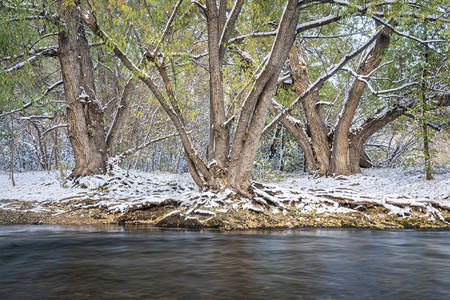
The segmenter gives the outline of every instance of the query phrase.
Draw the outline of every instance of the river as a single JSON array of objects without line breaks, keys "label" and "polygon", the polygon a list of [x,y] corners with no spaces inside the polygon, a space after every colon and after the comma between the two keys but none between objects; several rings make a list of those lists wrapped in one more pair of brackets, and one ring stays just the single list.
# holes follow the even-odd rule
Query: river
[{"label": "river", "polygon": [[205,230],[160,229],[141,226],[130,227],[110,226],[24,226],[9,225],[0,227],[0,299],[450,299],[450,230],[392,230],[386,231],[343,229],[321,229],[246,231],[228,232]]}]

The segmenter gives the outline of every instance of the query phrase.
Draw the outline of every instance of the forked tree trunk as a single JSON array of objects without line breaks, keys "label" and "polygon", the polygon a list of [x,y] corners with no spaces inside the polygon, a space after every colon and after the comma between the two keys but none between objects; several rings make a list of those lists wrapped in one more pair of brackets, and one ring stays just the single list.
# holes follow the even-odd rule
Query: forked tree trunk
[{"label": "forked tree trunk", "polygon": [[237,125],[228,161],[228,179],[227,184],[236,191],[244,195],[248,196],[252,195],[249,189],[254,160],[257,152],[267,116],[272,102],[272,98],[277,84],[279,74],[293,44],[299,15],[299,7],[296,1],[289,0],[286,5],[277,31],[277,35],[273,44],[271,54],[265,67],[261,72],[255,82],[252,90],[245,100]]},{"label": "forked tree trunk", "polygon": [[[303,106],[308,123],[308,131],[299,126],[300,122],[290,117],[284,117],[279,120],[296,139],[305,154],[310,172],[322,176],[360,173],[360,158],[364,144],[374,131],[375,127],[351,136],[350,128],[357,108],[365,88],[365,83],[355,78],[347,94],[341,114],[333,134],[329,135],[328,130],[321,109],[319,94],[317,89],[312,91],[303,98]],[[375,43],[360,64],[357,73],[362,76],[368,75],[380,65],[382,56],[389,46],[391,31],[386,28],[378,34]],[[291,74],[294,84],[294,90],[301,96],[311,85],[306,62],[297,48],[293,47],[289,53]],[[279,113],[281,107],[273,100],[272,112]],[[377,130],[388,123],[378,122],[376,128]],[[395,111],[395,117],[399,116],[399,111]],[[384,121],[393,121],[385,117]]]},{"label": "forked tree trunk", "polygon": [[[360,145],[352,145],[356,148],[350,151],[351,145],[350,146],[349,133],[350,129],[355,114],[366,85],[365,83],[355,78],[347,94],[346,100],[337,123],[333,138],[333,144],[331,162],[331,173],[338,175],[342,174],[345,175],[353,174],[360,171],[359,166],[359,153],[356,154]],[[393,31],[388,28],[384,28],[373,46],[362,61],[358,67],[357,74],[361,76],[367,76],[379,66],[382,60],[383,55],[390,45],[390,37]],[[356,169],[352,171],[352,165]]]},{"label": "forked tree trunk", "polygon": [[90,55],[88,42],[85,36],[84,28],[81,23],[80,15],[75,5],[70,4],[65,1],[60,1],[59,15],[64,25],[61,25],[59,36],[59,57],[63,78],[65,94],[65,100],[67,105],[68,127],[69,136],[74,152],[76,165],[70,176],[74,178],[87,175],[104,173],[106,169],[106,160],[107,156],[106,151],[105,132],[103,126],[103,113],[101,104],[96,97],[94,81],[93,67]]},{"label": "forked tree trunk", "polygon": [[[165,54],[159,50],[159,44],[151,51],[143,49],[148,60],[152,62],[158,71],[161,80],[164,84],[163,88],[158,87],[157,83],[143,70],[138,67],[102,29],[97,22],[95,15],[89,11],[83,12],[82,16],[86,24],[104,41],[111,45],[115,54],[133,74],[137,76],[152,92],[177,129],[183,146],[190,173],[200,188],[220,188],[227,187],[247,196],[252,196],[250,189],[250,181],[254,160],[262,134],[263,128],[280,71],[286,59],[295,37],[300,6],[298,0],[287,0],[276,34],[272,49],[265,64],[258,73],[249,93],[243,102],[238,118],[234,134],[230,135],[229,128],[225,113],[222,67],[227,46],[244,1],[236,0],[232,9],[227,15],[227,0],[221,0],[218,8],[216,0],[208,0],[205,5],[197,1],[193,1],[203,12],[207,18],[210,83],[210,123],[209,164],[205,163],[199,156],[192,143],[184,125],[184,119],[174,92],[165,68],[161,67],[166,59]],[[177,8],[176,5],[159,42],[162,44]],[[233,136],[233,140],[230,144],[229,136]],[[314,25],[319,26],[320,22]]]}]

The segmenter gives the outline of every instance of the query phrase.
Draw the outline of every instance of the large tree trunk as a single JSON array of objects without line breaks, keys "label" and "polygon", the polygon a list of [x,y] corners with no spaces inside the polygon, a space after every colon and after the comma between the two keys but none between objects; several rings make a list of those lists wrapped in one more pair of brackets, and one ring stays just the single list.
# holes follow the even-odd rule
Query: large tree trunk
[{"label": "large tree trunk", "polygon": [[256,80],[251,92],[245,100],[238,122],[236,129],[232,147],[230,153],[228,167],[228,185],[236,191],[244,195],[250,196],[251,192],[249,190],[253,164],[262,134],[265,122],[276,86],[279,74],[283,65],[294,42],[299,13],[299,7],[296,1],[289,0],[286,4],[272,49],[270,58]]},{"label": "large tree trunk", "polygon": [[217,7],[215,0],[207,0],[206,3],[208,38],[209,60],[209,70],[210,78],[209,82],[210,92],[210,133],[209,158],[216,161],[219,168],[223,169],[225,167],[229,144],[229,138],[228,129],[225,124],[226,118],[225,113],[224,98],[222,66],[223,58],[220,54],[220,45],[225,19],[225,12],[223,7],[226,7],[226,1],[221,1],[220,6],[220,11]]},{"label": "large tree trunk", "polygon": [[[349,131],[355,114],[366,85],[366,83],[355,78],[347,94],[346,100],[337,123],[333,138],[333,142],[331,164],[331,172],[337,175],[348,175],[360,171],[359,167],[352,171],[352,165],[357,166],[359,163],[359,156],[354,153],[350,154],[349,135]],[[363,76],[369,75],[373,71],[379,66],[382,60],[382,56],[390,45],[390,37],[393,31],[389,28],[385,28],[378,37],[376,42],[359,65],[357,74]],[[352,164],[351,160],[357,160]]]},{"label": "large tree trunk", "polygon": [[106,169],[106,149],[105,134],[103,126],[103,113],[101,104],[96,96],[93,71],[93,66],[89,52],[89,47],[81,21],[79,12],[75,6],[60,0],[60,6],[59,15],[65,27],[60,27],[59,40],[59,57],[63,78],[67,108],[69,137],[73,147],[76,165],[70,176],[75,178],[81,176],[104,173]]}]

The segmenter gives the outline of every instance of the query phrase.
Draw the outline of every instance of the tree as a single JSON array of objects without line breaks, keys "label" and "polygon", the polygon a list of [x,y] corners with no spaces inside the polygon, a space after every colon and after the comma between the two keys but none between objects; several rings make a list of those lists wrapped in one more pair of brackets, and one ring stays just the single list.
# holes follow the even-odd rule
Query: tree
[{"label": "tree", "polygon": [[105,132],[103,128],[103,109],[100,101],[97,96],[94,80],[94,72],[92,60],[89,51],[89,46],[81,20],[79,11],[76,5],[80,5],[79,1],[73,4],[64,1],[60,1],[59,8],[59,15],[61,22],[58,42],[59,44],[59,53],[58,57],[60,62],[64,85],[65,97],[67,105],[68,125],[69,137],[73,147],[76,161],[76,165],[70,176],[75,177],[84,176],[93,174],[104,173],[106,170],[107,149]]},{"label": "tree", "polygon": [[[437,30],[437,40],[421,40],[414,37],[409,23],[412,18],[429,19],[432,24],[447,24],[446,7],[433,0],[427,5],[403,1],[357,1],[309,0],[295,1],[225,0],[185,1],[181,0],[159,1],[62,0],[55,2],[41,0],[17,5],[16,1],[6,1],[5,11],[14,13],[5,20],[19,25],[39,28],[36,35],[10,55],[3,55],[2,81],[47,57],[58,57],[60,70],[53,64],[54,73],[62,77],[66,107],[68,131],[76,159],[73,177],[105,172],[107,155],[115,155],[120,147],[126,155],[155,140],[146,135],[145,142],[127,141],[119,146],[121,129],[126,123],[126,113],[130,95],[139,83],[147,87],[174,127],[181,141],[188,169],[199,187],[212,190],[228,188],[246,196],[253,196],[250,183],[254,160],[262,137],[281,122],[299,143],[308,161],[309,171],[322,175],[358,173],[366,142],[372,134],[401,115],[417,102],[414,92],[421,82],[412,74],[399,84],[392,80],[395,74],[387,60],[392,43],[399,35],[424,45],[440,43],[445,39],[444,30]],[[36,103],[29,101],[13,107],[8,103],[8,113],[23,113]],[[435,90],[427,88],[428,98],[439,97]],[[53,27],[51,34],[44,33],[50,23]],[[369,112],[381,107],[380,115]],[[302,112],[307,122],[298,120]],[[267,119],[269,110],[275,117]],[[20,18],[13,15],[20,10]]]},{"label": "tree", "polygon": [[[108,155],[115,155],[118,144],[118,138],[124,123],[128,100],[135,86],[135,81],[129,79],[122,92],[114,96],[116,107],[108,114],[104,113],[106,106],[113,107],[106,98],[105,86],[109,84],[105,79],[101,82],[103,95],[98,93],[96,89],[96,77],[95,72],[100,68],[94,67],[91,51],[93,45],[88,41],[78,8],[85,1],[64,1],[50,2],[44,0],[24,3],[13,1],[6,1],[1,9],[7,13],[4,22],[13,25],[14,32],[1,32],[0,37],[5,38],[18,37],[8,44],[2,45],[2,60],[5,66],[2,73],[2,82],[11,86],[10,93],[2,98],[2,103],[8,111],[0,115],[24,114],[27,109],[40,106],[42,101],[63,84],[67,116],[67,124],[59,124],[45,130],[33,120],[41,118],[54,119],[48,116],[49,108],[40,109],[45,115],[28,119],[33,125],[37,133],[43,168],[48,169],[47,157],[42,138],[51,130],[67,126],[68,134],[73,149],[75,160],[75,165],[70,177],[75,178],[87,175],[105,173]],[[33,69],[38,69],[34,82],[43,81],[47,87],[41,96],[28,102],[16,101],[5,101],[5,98],[11,98],[14,93],[22,93],[23,87],[15,91],[15,87],[20,83],[30,65],[38,62],[42,64]],[[43,76],[40,72],[50,68],[48,63],[42,60],[47,57],[59,59],[59,69],[51,72],[63,78],[50,85],[45,82],[51,76]],[[120,81],[116,72],[114,83],[118,90]],[[21,39],[21,30],[28,33],[25,39]],[[18,98],[25,98],[21,94]]]},{"label": "tree", "polygon": [[[265,129],[265,133],[269,132],[278,122],[282,123],[298,141],[307,159],[309,171],[320,176],[361,173],[360,164],[370,165],[364,157],[364,146],[370,136],[405,113],[410,108],[418,103],[417,98],[412,99],[406,92],[400,97],[392,96],[395,100],[387,103],[377,116],[369,116],[362,124],[354,125],[356,112],[362,100],[366,87],[369,87],[371,93],[378,97],[387,94],[419,86],[419,81],[415,75],[409,83],[383,90],[374,90],[369,82],[382,66],[382,60],[390,46],[392,33],[402,35],[413,39],[414,37],[396,30],[397,21],[384,22],[381,18],[383,10],[390,10],[386,2],[385,7],[381,6],[372,14],[379,30],[363,44],[348,54],[343,55],[339,63],[330,67],[327,72],[311,83],[305,55],[299,49],[292,49],[290,53],[290,77],[293,82],[293,88],[299,97],[285,109],[274,99],[272,111],[276,116]],[[345,68],[354,78],[345,90],[343,103],[334,125],[329,125],[330,120],[325,120],[323,113],[323,106],[332,104],[329,100],[321,101],[320,93],[325,81],[330,78],[346,65],[352,59],[361,53],[368,48],[362,57],[356,71],[349,68]],[[288,115],[286,115],[301,103],[308,123],[306,127],[302,127],[302,122]],[[421,6],[411,6],[407,4],[398,12],[398,19],[402,14],[419,15],[428,9]],[[425,19],[430,18],[437,22],[448,22],[443,20],[436,20],[435,16],[423,15]],[[358,7],[359,11],[366,11],[370,6]],[[427,45],[433,41],[418,40]],[[445,101],[439,101],[438,105],[445,105]],[[439,12],[440,7],[434,7]],[[444,39],[433,42],[442,42]],[[344,31],[341,35],[349,33]]]},{"label": "tree", "polygon": [[[220,6],[214,1],[208,0],[205,5],[194,1],[206,18],[209,81],[210,111],[210,130],[209,157],[211,161],[207,164],[202,160],[192,144],[185,126],[184,118],[180,108],[167,73],[167,58],[161,48],[177,10],[182,1],[178,1],[157,43],[151,45],[150,49],[142,49],[143,57],[154,65],[157,70],[164,87],[164,92],[143,68],[133,63],[113,39],[108,36],[100,26],[91,10],[83,13],[86,24],[107,44],[111,46],[113,51],[122,61],[127,68],[148,86],[162,107],[172,120],[179,134],[185,150],[185,155],[191,175],[199,186],[212,188],[229,187],[244,195],[251,195],[249,188],[253,162],[256,153],[272,95],[276,86],[279,74],[294,40],[299,10],[298,1],[291,0],[287,1],[281,17],[271,51],[264,64],[256,75],[251,90],[243,102],[239,116],[232,134],[227,124],[224,96],[223,67],[226,49],[243,6],[243,1],[237,0],[227,15],[227,1],[220,1]],[[233,142],[229,141],[231,134]]]}]

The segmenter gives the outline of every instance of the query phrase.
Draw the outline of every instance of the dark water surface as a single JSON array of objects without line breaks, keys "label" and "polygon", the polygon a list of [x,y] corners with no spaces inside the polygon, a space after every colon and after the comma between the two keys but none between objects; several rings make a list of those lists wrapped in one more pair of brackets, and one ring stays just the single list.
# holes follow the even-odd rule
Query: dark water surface
[{"label": "dark water surface", "polygon": [[71,226],[0,226],[0,299],[217,299],[450,299],[450,231],[391,231],[310,229],[306,230],[225,232],[216,231],[166,230],[142,227],[94,226],[75,227]]}]

